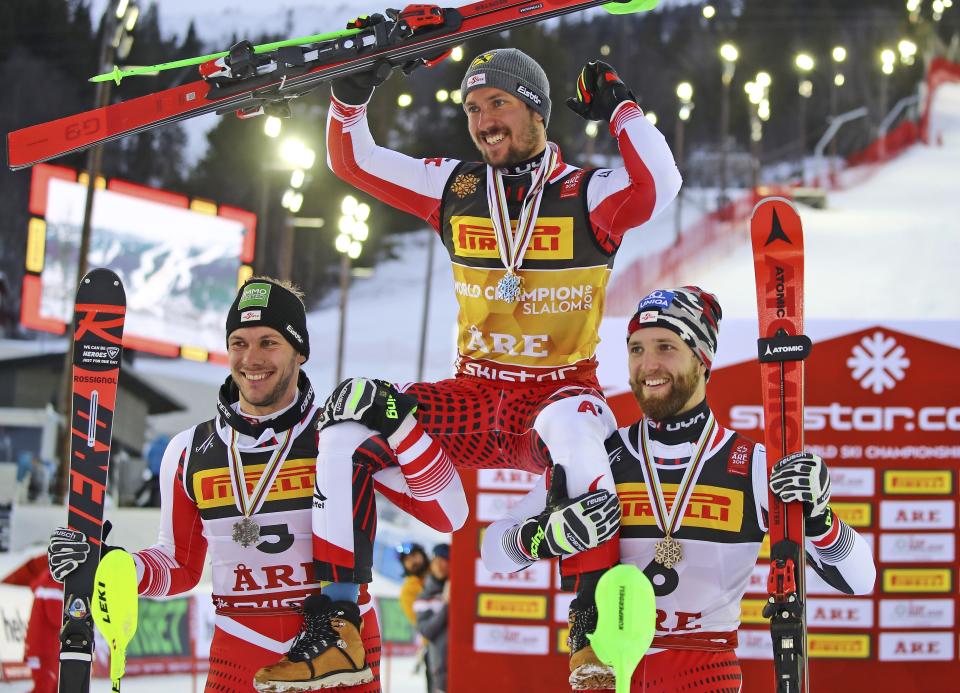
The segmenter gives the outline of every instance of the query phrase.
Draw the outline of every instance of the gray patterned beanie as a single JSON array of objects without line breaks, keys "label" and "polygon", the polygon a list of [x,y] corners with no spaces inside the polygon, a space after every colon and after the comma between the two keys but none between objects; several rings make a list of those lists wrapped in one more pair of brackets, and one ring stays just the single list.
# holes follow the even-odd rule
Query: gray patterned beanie
[{"label": "gray patterned beanie", "polygon": [[661,327],[673,331],[690,347],[696,356],[707,367],[707,379],[717,349],[719,324],[722,317],[722,312],[716,296],[696,286],[689,285],[670,290],[664,289],[654,291],[641,299],[636,312],[628,324],[627,339],[637,330],[648,327]]},{"label": "gray patterned beanie", "polygon": [[518,49],[508,48],[485,52],[474,58],[464,76],[461,85],[461,94],[463,101],[471,91],[478,88],[489,87],[500,89],[519,98],[532,109],[543,117],[545,128],[549,121],[551,106],[549,82],[544,71],[536,61]]}]

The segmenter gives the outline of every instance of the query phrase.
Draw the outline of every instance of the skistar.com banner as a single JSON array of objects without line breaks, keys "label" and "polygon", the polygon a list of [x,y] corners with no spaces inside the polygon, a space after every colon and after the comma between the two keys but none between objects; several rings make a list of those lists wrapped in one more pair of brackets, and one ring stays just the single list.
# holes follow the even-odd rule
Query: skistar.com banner
[{"label": "skistar.com banner", "polygon": [[[829,691],[852,690],[948,691],[960,677],[958,642],[957,478],[960,462],[960,322],[898,322],[808,321],[806,331],[815,344],[805,370],[805,446],[823,457],[831,472],[833,509],[872,546],[877,567],[877,581],[870,595],[846,596],[832,589],[809,570],[807,577],[811,688]],[[510,470],[488,470],[464,476],[473,509],[467,527],[454,535],[451,632],[450,690],[467,693],[523,682],[525,691],[566,690],[566,609],[571,595],[560,593],[555,560],[509,576],[484,570],[477,547],[484,528],[537,482],[535,476]],[[721,324],[719,349],[707,391],[710,404],[722,424],[762,443],[762,411],[755,322],[730,319]],[[744,668],[744,691],[773,691],[769,624],[761,615],[766,593],[768,548],[765,542],[743,600],[738,652]],[[607,318],[601,331],[600,380],[621,425],[634,422],[640,414],[627,385],[625,337],[626,319]]]}]

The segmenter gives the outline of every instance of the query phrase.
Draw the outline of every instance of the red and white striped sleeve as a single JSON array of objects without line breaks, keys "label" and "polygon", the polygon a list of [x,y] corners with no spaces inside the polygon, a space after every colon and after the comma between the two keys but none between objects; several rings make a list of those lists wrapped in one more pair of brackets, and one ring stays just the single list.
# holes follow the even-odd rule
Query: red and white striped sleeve
[{"label": "red and white striped sleeve", "polygon": [[[842,593],[860,595],[872,593],[876,578],[876,566],[871,548],[863,536],[844,522],[828,506],[827,511],[831,515],[826,531],[818,535],[806,534],[805,547],[808,564],[829,584]],[[755,448],[752,474],[753,488],[763,529],[767,529],[764,519],[768,512],[769,502],[768,473],[765,448],[758,444]]]},{"label": "red and white striped sleeve", "polygon": [[387,441],[395,453],[399,466],[388,467],[374,474],[375,488],[396,505],[434,529],[445,532],[452,532],[462,527],[467,517],[469,510],[461,480],[450,459],[437,442],[433,440],[412,416]]},{"label": "red and white striped sleeve", "polygon": [[194,429],[192,428],[179,434],[172,439],[163,456],[160,473],[161,493],[161,518],[158,542],[153,546],[133,554],[138,573],[138,594],[149,597],[162,597],[175,595],[188,591],[197,585],[200,579],[206,555],[207,542],[204,536],[201,518],[195,502],[188,494],[184,482],[184,470]]},{"label": "red and white striped sleeve", "polygon": [[646,223],[664,209],[676,196],[681,184],[681,177],[667,142],[657,128],[644,117],[640,108],[634,102],[624,101],[614,112],[609,131],[616,138],[624,164],[622,168],[602,169],[591,177],[587,191],[587,199],[591,223],[600,243],[605,244],[612,241],[615,246],[628,230]]},{"label": "red and white striped sleeve", "polygon": [[368,127],[366,105],[356,106],[344,104],[331,95],[331,105],[328,115],[326,139],[328,165],[338,177],[387,204],[425,220],[435,229],[439,229],[441,200],[448,178],[460,162],[454,159],[442,158],[418,159],[377,145]]}]

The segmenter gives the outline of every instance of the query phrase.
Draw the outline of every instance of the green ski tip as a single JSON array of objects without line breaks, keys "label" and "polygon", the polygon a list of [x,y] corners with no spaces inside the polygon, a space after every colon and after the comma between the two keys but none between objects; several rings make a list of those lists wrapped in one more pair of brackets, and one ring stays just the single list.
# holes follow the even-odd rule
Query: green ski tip
[{"label": "green ski tip", "polygon": [[598,612],[598,623],[595,633],[587,634],[595,653],[600,660],[615,670],[617,693],[629,693],[634,670],[650,646],[654,636],[656,620],[655,596],[652,585],[643,572],[633,565],[620,564],[610,569],[599,580],[596,591],[596,601]]},{"label": "green ski tip", "polygon": [[[101,82],[112,80],[119,84],[123,78],[141,75],[148,75],[152,76],[162,71],[197,65],[229,55],[229,50],[210,54],[148,66],[131,67],[123,70],[116,65],[112,71],[89,78],[89,82]],[[259,54],[269,52],[280,48],[294,46],[302,46],[352,36],[359,33],[361,29],[348,29],[344,30],[294,38],[270,43],[253,46],[254,53]]]},{"label": "green ski tip", "polygon": [[125,658],[127,645],[135,634],[138,622],[138,595],[137,572],[132,556],[122,549],[113,549],[101,559],[96,571],[94,582],[94,596],[92,600],[91,609],[94,622],[106,641],[111,653],[110,660],[110,674],[116,690],[119,690],[119,682],[125,672]]},{"label": "green ski tip", "polygon": [[644,12],[654,9],[658,4],[659,0],[630,0],[632,1],[612,2],[602,6],[608,13],[616,15]]}]

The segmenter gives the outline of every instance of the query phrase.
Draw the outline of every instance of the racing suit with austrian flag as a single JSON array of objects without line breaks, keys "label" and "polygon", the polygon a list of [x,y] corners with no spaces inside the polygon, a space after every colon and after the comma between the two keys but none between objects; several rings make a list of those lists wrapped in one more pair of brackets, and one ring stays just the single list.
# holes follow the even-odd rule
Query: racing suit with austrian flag
[{"label": "racing suit with austrian flag", "polygon": [[[312,514],[314,505],[325,500],[314,496],[320,407],[312,403],[288,432],[271,429],[269,416],[260,421],[263,431],[256,437],[244,433],[232,436],[230,426],[220,417],[197,425],[174,436],[163,455],[160,473],[162,499],[159,538],[155,545],[133,553],[139,580],[139,595],[162,598],[187,592],[198,585],[206,558],[210,556],[213,599],[216,613],[206,693],[255,693],[253,678],[258,669],[271,664],[289,650],[304,620],[299,608],[305,598],[321,589],[321,579],[312,561]],[[442,499],[424,504],[413,497],[396,467],[396,459],[383,438],[371,437],[355,453],[355,460],[344,476],[355,499],[352,527],[348,509],[343,518],[363,563],[371,563],[376,522],[375,488],[426,524],[439,528],[450,526]],[[259,526],[259,539],[244,547],[233,538],[234,525],[241,517],[235,499],[229,460],[231,442],[239,453],[248,492],[257,484],[265,467],[289,432],[288,451],[261,507],[250,516]],[[361,586],[358,602],[363,621],[361,633],[366,649],[366,660],[375,675],[379,672],[380,632],[367,584],[372,574],[359,572],[353,575]],[[352,693],[376,693],[381,689],[377,678],[369,684],[338,689]]]},{"label": "racing suit with austrian flag", "polygon": [[[368,125],[366,105],[350,106],[333,97],[327,123],[328,164],[339,177],[378,199],[425,221],[437,232],[450,257],[459,309],[456,377],[444,381],[400,386],[419,400],[417,417],[426,432],[460,468],[511,467],[540,473],[551,462],[565,465],[570,497],[599,488],[615,491],[603,443],[617,425],[598,387],[595,355],[606,287],[624,233],[647,222],[671,202],[679,189],[680,177],[666,141],[634,102],[623,102],[614,113],[610,126],[623,160],[623,167],[589,170],[564,162],[560,156],[547,178],[531,240],[519,271],[522,282],[520,299],[513,304],[495,298],[496,285],[505,275],[488,204],[486,164],[443,158],[414,158],[375,144]],[[541,155],[502,171],[510,220],[515,224]],[[563,564],[574,576],[615,564],[619,553],[614,540]],[[350,562],[351,547],[332,537],[315,537],[315,559]]]},{"label": "racing suit with austrian flag", "polygon": [[[605,442],[622,509],[620,544],[622,562],[636,565],[650,578],[656,597],[656,631],[652,646],[633,673],[632,693],[737,693],[741,688],[741,669],[735,652],[743,596],[751,583],[765,592],[766,584],[756,585],[756,563],[767,528],[767,467],[765,447],[719,426],[708,441],[703,464],[692,479],[693,489],[679,509],[683,521],[673,534],[683,547],[680,562],[668,568],[655,561],[655,548],[665,535],[658,522],[649,490],[640,429],[648,425],[652,465],[667,503],[672,508],[710,411],[705,401],[691,411],[662,422],[642,421],[618,430]],[[823,533],[806,535],[807,565],[832,587],[843,594],[869,594],[877,576],[871,550],[865,539],[827,508],[830,518]],[[531,562],[518,562],[522,554],[505,550],[502,539],[531,516],[541,513],[546,501],[546,480],[510,508],[508,516],[490,525],[484,533],[482,552],[487,569],[508,574],[528,567]]]}]

